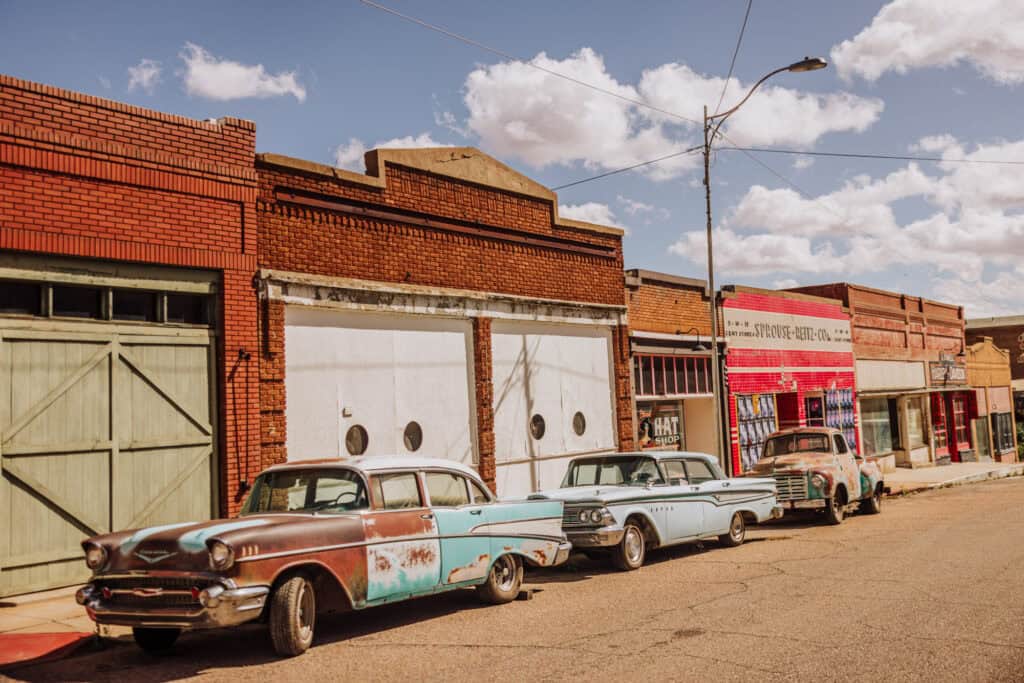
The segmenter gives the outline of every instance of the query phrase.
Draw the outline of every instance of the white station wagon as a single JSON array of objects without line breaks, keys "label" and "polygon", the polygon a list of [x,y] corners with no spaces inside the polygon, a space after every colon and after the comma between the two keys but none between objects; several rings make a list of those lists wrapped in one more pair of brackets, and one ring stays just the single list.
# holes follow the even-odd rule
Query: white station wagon
[{"label": "white station wagon", "polygon": [[777,502],[775,481],[771,478],[725,478],[713,456],[694,452],[662,451],[580,457],[571,461],[560,489],[538,492],[530,497],[564,501],[563,529],[575,550],[581,550],[591,557],[606,557],[618,568],[629,571],[643,565],[647,549],[717,538],[723,545],[736,546],[744,542],[746,525],[782,516],[783,509]]}]

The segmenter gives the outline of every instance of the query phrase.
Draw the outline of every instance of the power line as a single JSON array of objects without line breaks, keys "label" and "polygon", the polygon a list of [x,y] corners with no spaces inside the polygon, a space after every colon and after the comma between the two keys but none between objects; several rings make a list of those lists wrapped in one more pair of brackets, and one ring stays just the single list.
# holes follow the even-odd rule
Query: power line
[{"label": "power line", "polygon": [[732,75],[737,57],[744,35],[752,5],[753,0],[748,0],[746,11],[732,56],[729,68],[718,103],[715,108],[714,113],[718,113],[725,95],[730,79]]},{"label": "power line", "polygon": [[810,156],[848,158],[931,162],[998,165],[1024,165],[1024,161],[1018,160],[999,160],[952,158],[900,155],[861,153],[821,152],[771,148],[760,148],[733,146],[716,148],[722,150]]},{"label": "power line", "polygon": [[676,152],[660,157],[603,173],[593,176],[550,188],[555,191],[564,189],[588,182],[604,178],[663,161],[680,156],[702,150],[704,146],[697,146]]}]

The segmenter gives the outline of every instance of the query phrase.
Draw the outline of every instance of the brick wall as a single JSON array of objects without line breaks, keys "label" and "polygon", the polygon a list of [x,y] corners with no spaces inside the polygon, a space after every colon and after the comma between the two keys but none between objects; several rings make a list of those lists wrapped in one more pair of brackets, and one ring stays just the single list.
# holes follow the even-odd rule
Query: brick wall
[{"label": "brick wall", "polygon": [[252,281],[256,265],[255,233],[244,228],[255,224],[256,175],[254,169],[255,126],[251,122],[229,118],[212,122],[198,121],[0,75],[0,245],[0,249],[216,270],[221,273],[217,374],[219,412],[221,513],[232,513],[238,509],[238,481],[255,473],[249,459],[260,439],[258,357],[245,361],[238,358],[238,349],[257,349],[256,301]]},{"label": "brick wall", "polygon": [[691,328],[696,328],[699,334],[710,336],[711,330],[708,298],[704,297],[704,286],[677,284],[644,278],[638,286],[627,287],[627,300],[630,330],[670,334],[694,334]]}]

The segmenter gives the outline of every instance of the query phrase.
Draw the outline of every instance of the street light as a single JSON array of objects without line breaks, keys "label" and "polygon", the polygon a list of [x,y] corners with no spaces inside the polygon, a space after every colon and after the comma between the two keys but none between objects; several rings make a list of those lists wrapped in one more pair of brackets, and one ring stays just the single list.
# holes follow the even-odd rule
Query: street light
[{"label": "street light", "polygon": [[708,349],[701,343],[700,338],[700,334],[699,329],[695,327],[690,327],[685,333],[680,330],[676,332],[678,335],[689,334],[690,332],[694,332],[696,336],[696,344],[693,348],[694,351],[702,352]]},{"label": "street light", "polygon": [[[789,65],[770,72],[754,84],[744,98],[729,110],[709,116],[706,104],[703,111],[704,155],[704,180],[706,199],[709,304],[711,321],[712,371],[713,380],[712,385],[713,395],[716,443],[720,460],[724,465],[726,457],[724,442],[722,438],[722,427],[718,333],[718,323],[715,286],[714,281],[710,176],[709,172],[711,146],[723,122],[747,101],[760,85],[773,76],[785,71],[799,73],[822,69],[827,66],[827,62],[820,58],[805,57],[804,59]],[[713,132],[710,125],[717,119]]]}]

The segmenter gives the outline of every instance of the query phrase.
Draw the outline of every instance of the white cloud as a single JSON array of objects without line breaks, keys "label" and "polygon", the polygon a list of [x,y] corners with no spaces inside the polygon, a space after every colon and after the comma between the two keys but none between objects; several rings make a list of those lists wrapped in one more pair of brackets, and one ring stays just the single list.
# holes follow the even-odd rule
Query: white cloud
[{"label": "white cloud", "polygon": [[1019,315],[1024,309],[1024,271],[1002,271],[990,278],[941,277],[933,280],[934,298],[964,305],[966,318],[971,318],[1010,315]]},{"label": "white cloud", "polygon": [[262,64],[248,65],[214,56],[200,46],[187,42],[180,56],[185,63],[184,83],[188,94],[222,101],[245,98],[266,98],[292,94],[300,103],[306,99],[306,90],[298,81],[296,71],[283,71],[272,75],[267,72]]},{"label": "white cloud", "polygon": [[[160,62],[150,59],[143,58],[136,66],[128,67],[129,80],[128,85],[128,90],[131,91],[138,88],[144,91],[148,94],[152,94],[157,84],[159,83],[162,69]],[[109,80],[105,86],[109,89]],[[105,80],[106,79],[101,79],[101,83]]]},{"label": "white cloud", "polygon": [[559,217],[594,223],[600,225],[618,227],[625,229],[625,227],[618,224],[615,214],[608,205],[596,202],[588,202],[578,205],[559,205]]},{"label": "white cloud", "polygon": [[793,166],[796,170],[802,170],[810,167],[814,164],[815,158],[808,156],[798,156],[794,159]]},{"label": "white cloud", "polygon": [[112,83],[109,78],[101,75],[97,77],[100,84],[104,89],[109,90],[112,88]]},{"label": "white cloud", "polygon": [[966,61],[996,83],[1013,84],[1024,82],[1024,3],[1016,0],[895,0],[881,9],[870,24],[852,39],[844,41],[832,49],[831,56],[842,77],[860,76],[870,81],[876,80],[889,71],[904,74],[910,69],[930,67],[948,67]]},{"label": "white cloud", "polygon": [[[540,52],[531,64],[595,86],[624,98],[647,101],[653,105],[690,118],[692,122],[682,121],[555,76],[518,61],[481,66],[466,76],[464,101],[468,111],[467,127],[487,149],[502,157],[516,157],[537,168],[578,163],[597,169],[621,168],[695,146],[703,104],[716,102],[724,80],[698,74],[682,64],[668,64],[644,71],[637,85],[620,82],[609,73],[602,57],[591,48],[584,48],[560,61]],[[807,146],[830,131],[862,131],[876,120],[883,107],[881,100],[860,98],[846,93],[815,95],[779,87],[766,87],[729,121],[729,139],[746,144],[788,144]],[[657,181],[672,178],[700,164],[700,154],[685,154],[643,168],[640,172]],[[749,86],[735,81],[736,91]]]},{"label": "white cloud", "polygon": [[[1024,176],[999,165],[939,162],[925,171],[915,162],[881,177],[857,176],[845,182],[838,190],[809,199],[793,191],[753,186],[725,216],[716,234],[716,265],[738,274],[795,273],[830,273],[847,276],[899,266],[923,266],[947,281],[978,284],[978,291],[995,292],[996,284],[986,288],[984,278],[1024,263]],[[1024,160],[1024,140],[978,146],[969,152],[952,136],[931,136],[916,142],[915,149],[936,151],[946,158]],[[686,233],[670,250],[702,265],[703,233]],[[895,205],[909,199],[918,218],[899,218]],[[1005,284],[1008,280],[997,278],[990,281]]]},{"label": "white cloud", "polygon": [[363,160],[365,153],[370,149],[393,148],[418,148],[449,147],[453,145],[438,142],[431,138],[430,134],[425,132],[415,136],[407,136],[378,142],[369,147],[357,138],[350,138],[349,143],[339,145],[335,150],[335,163],[338,167],[361,172],[365,170]]},{"label": "white cloud", "polygon": [[799,282],[797,280],[790,278],[784,278],[786,279],[775,280],[773,283],[773,287],[776,289],[787,289],[794,288],[799,286]]},{"label": "white cloud", "polygon": [[622,206],[624,211],[631,216],[643,215],[647,217],[644,224],[650,224],[652,217],[663,221],[668,219],[671,214],[667,209],[657,207],[651,204],[631,199],[622,195],[617,195],[617,202]]}]

